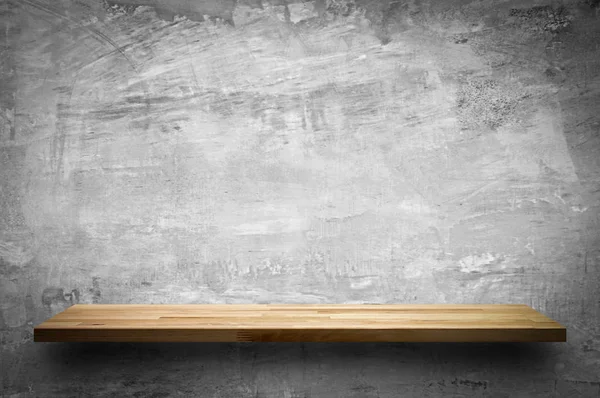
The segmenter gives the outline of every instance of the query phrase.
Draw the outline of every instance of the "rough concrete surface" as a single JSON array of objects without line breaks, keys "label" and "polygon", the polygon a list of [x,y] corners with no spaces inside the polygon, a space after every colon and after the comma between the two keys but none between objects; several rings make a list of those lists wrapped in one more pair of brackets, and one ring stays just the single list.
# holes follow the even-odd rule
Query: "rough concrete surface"
[{"label": "rough concrete surface", "polygon": [[[600,395],[600,24],[597,0],[400,0],[232,1],[202,0],[0,0],[0,390],[5,397],[139,396],[258,397],[395,397],[399,396],[596,397]],[[76,303],[525,303],[568,326],[567,344],[145,344],[33,344],[32,326]]]}]

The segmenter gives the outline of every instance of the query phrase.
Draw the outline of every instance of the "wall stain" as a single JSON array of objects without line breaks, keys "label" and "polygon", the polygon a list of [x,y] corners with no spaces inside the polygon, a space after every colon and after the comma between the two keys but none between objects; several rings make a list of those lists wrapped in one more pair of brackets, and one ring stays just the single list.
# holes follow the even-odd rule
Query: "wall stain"
[{"label": "wall stain", "polygon": [[69,292],[65,292],[64,288],[52,287],[48,287],[43,290],[41,298],[41,302],[44,308],[49,312],[53,314],[63,311],[67,308],[79,302],[80,293],[78,289],[74,289]]}]

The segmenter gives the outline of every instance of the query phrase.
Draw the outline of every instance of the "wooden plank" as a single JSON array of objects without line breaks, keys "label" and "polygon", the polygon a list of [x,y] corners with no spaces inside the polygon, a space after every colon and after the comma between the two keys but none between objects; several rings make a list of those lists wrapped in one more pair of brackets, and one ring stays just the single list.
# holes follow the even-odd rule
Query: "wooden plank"
[{"label": "wooden plank", "polygon": [[34,341],[39,342],[562,342],[566,341],[566,327],[525,305],[347,305],[343,304],[321,305],[252,304],[212,305],[109,305],[105,304],[83,305],[78,303],[34,328]]}]

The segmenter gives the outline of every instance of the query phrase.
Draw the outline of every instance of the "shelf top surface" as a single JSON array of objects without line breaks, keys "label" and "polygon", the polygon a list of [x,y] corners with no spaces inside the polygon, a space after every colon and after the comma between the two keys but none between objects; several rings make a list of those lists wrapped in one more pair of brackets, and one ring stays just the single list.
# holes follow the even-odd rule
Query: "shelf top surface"
[{"label": "shelf top surface", "polygon": [[381,330],[414,329],[460,329],[465,330],[494,329],[515,329],[530,330],[551,329],[564,330],[564,326],[527,306],[514,304],[494,305],[450,305],[332,304],[328,305],[312,304],[194,304],[190,305],[92,304],[77,304],[58,314],[36,327],[36,331],[51,329],[102,329],[106,330],[121,329],[203,329],[269,330],[296,329],[308,330],[315,329]]}]

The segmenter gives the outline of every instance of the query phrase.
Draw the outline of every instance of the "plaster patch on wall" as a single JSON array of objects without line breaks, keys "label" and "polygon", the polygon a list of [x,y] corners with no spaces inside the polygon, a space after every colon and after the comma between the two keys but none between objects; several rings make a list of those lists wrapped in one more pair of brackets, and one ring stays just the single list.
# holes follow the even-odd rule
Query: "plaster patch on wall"
[{"label": "plaster patch on wall", "polygon": [[107,3],[111,7],[115,6],[120,6],[127,12],[134,12],[137,7],[142,6],[147,6],[154,7],[158,16],[166,20],[172,20],[177,16],[184,16],[193,21],[204,21],[206,17],[213,18],[221,18],[229,23],[233,23],[233,19],[232,15],[236,4],[236,0],[221,0],[217,1],[203,0],[196,0],[192,1],[186,0],[108,0]]},{"label": "plaster patch on wall", "polygon": [[288,8],[290,13],[290,21],[293,23],[297,23],[303,20],[319,16],[315,9],[314,1],[307,1],[305,2],[300,2],[288,4]]},{"label": "plaster patch on wall", "polygon": [[468,273],[471,272],[481,272],[485,270],[488,266],[498,263],[499,258],[491,253],[482,253],[484,254],[466,256],[466,257],[460,259],[459,262],[460,271]]},{"label": "plaster patch on wall", "polygon": [[277,234],[303,231],[306,229],[307,223],[305,219],[281,218],[283,219],[267,220],[253,224],[247,223],[238,225],[233,228],[236,235],[260,235]]},{"label": "plaster patch on wall", "polygon": [[0,279],[0,330],[7,328],[16,328],[24,325],[27,319],[27,315],[24,297],[17,283],[10,280]]},{"label": "plaster patch on wall", "polygon": [[15,135],[14,114],[14,109],[5,108],[5,109],[0,108],[0,143],[4,142],[2,141],[14,140]]},{"label": "plaster patch on wall", "polygon": [[498,129],[498,138],[506,147],[510,165],[524,175],[530,177],[537,177],[543,175],[553,175],[566,182],[574,182],[578,180],[562,127],[562,117],[558,109],[542,108],[532,116],[530,123],[526,127],[527,135],[516,129]]}]

